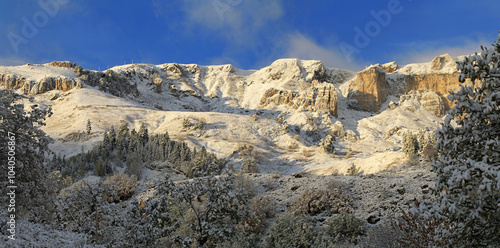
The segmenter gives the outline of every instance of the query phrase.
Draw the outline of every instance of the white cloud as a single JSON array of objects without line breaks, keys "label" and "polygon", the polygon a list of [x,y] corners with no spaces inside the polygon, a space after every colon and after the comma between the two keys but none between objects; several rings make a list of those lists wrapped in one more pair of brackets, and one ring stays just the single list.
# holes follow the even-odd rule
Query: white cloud
[{"label": "white cloud", "polygon": [[322,46],[317,43],[313,40],[307,37],[300,33],[290,34],[288,41],[283,45],[287,46],[285,48],[284,56],[286,57],[304,59],[321,60],[326,67],[333,68],[339,68],[352,70],[356,71],[362,69],[364,66],[358,61],[354,61],[348,62],[348,60],[343,54],[337,47],[328,47]]},{"label": "white cloud", "polygon": [[183,20],[183,25],[185,25],[187,32],[195,26],[202,27],[209,32],[216,31],[229,41],[239,44],[243,44],[247,45],[258,39],[257,34],[267,25],[271,22],[277,20],[283,16],[283,11],[282,0],[274,0],[270,1],[260,0],[184,0],[181,4],[181,9],[186,15],[186,20]]},{"label": "white cloud", "polygon": [[448,53],[450,56],[455,57],[466,55],[474,54],[476,52],[480,52],[480,46],[490,47],[490,45],[492,42],[487,39],[483,38],[476,40],[468,40],[462,38],[463,43],[455,46],[444,46],[441,44],[446,44],[450,42],[437,41],[421,42],[417,43],[413,43],[408,46],[410,48],[405,52],[401,52],[394,56],[395,60],[400,64],[428,62],[437,56]]}]

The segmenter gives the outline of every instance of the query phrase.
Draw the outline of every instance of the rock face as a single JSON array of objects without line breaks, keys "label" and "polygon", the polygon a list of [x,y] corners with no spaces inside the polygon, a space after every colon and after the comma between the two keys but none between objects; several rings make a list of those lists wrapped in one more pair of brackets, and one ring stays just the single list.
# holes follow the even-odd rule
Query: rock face
[{"label": "rock face", "polygon": [[411,111],[415,111],[419,106],[423,107],[435,115],[439,117],[443,116],[446,112],[447,105],[445,101],[443,101],[441,96],[436,93],[432,91],[426,90],[420,91],[412,90],[407,93],[401,96],[400,95],[400,100],[399,105],[404,107],[406,109]]},{"label": "rock face", "polygon": [[382,68],[388,73],[393,73],[398,70],[399,66],[398,65],[395,61],[391,62],[390,62],[382,65]]},{"label": "rock face", "polygon": [[316,111],[332,115],[337,117],[337,107],[338,99],[337,94],[333,85],[328,83],[320,83],[317,81],[313,81],[312,86],[304,92],[293,92],[285,90],[280,90],[273,88],[267,89],[260,101],[260,105],[266,106],[272,103],[276,105],[287,105],[295,109],[297,109],[301,107],[309,111]]},{"label": "rock face", "polygon": [[386,100],[388,93],[388,84],[386,81],[386,71],[381,67],[377,65],[368,68],[358,73],[354,82],[350,86],[350,91],[348,97],[358,101],[353,105],[351,107],[366,111],[375,112],[379,110],[381,104]]},{"label": "rock face", "polygon": [[430,111],[439,116],[443,115],[454,104],[447,99],[449,92],[455,92],[460,89],[460,83],[458,79],[460,73],[456,69],[456,64],[454,59],[447,54],[438,56],[428,63],[416,64],[411,64],[401,68],[394,62],[389,63],[382,65],[374,65],[357,74],[356,78],[349,86],[348,97],[357,101],[357,103],[351,104],[350,107],[367,111],[378,111],[381,105],[386,99],[387,95],[391,94],[398,97],[413,91],[419,91],[423,93],[421,103]]},{"label": "rock face", "polygon": [[33,80],[29,80],[23,77],[15,75],[9,74],[0,74],[0,85],[1,85],[8,89],[16,90],[21,89],[24,93],[33,94],[31,95],[44,93],[53,90],[61,90],[66,91],[75,88],[81,88],[81,84],[73,79],[67,78],[63,76],[51,77],[45,77],[37,81]]},{"label": "rock face", "polygon": [[455,65],[455,61],[452,57],[447,54],[443,55],[441,55],[434,58],[431,62],[431,69],[434,70],[441,70],[447,65],[451,65],[449,64]]},{"label": "rock face", "polygon": [[432,91],[428,91],[428,92],[423,93],[421,97],[421,103],[423,107],[434,114],[439,117],[443,116],[445,114],[446,106],[441,96]]},{"label": "rock face", "polygon": [[72,63],[68,61],[54,61],[50,63],[50,65],[56,67],[70,68],[74,68],[78,65],[76,63]]}]

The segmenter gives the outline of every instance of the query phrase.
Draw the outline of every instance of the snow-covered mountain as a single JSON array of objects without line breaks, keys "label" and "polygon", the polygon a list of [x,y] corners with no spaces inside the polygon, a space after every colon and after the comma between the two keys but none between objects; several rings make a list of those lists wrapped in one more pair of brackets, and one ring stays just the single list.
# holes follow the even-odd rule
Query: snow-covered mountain
[{"label": "snow-covered mountain", "polygon": [[[0,87],[11,89],[33,96],[37,105],[51,107],[54,113],[43,129],[57,141],[51,146],[59,155],[72,155],[89,148],[98,141],[102,140],[102,133],[112,125],[117,127],[122,120],[137,130],[143,122],[153,134],[166,131],[175,139],[183,140],[194,147],[202,147],[223,157],[228,157],[235,166],[239,166],[241,159],[234,155],[234,151],[245,145],[252,145],[260,155],[258,163],[262,172],[278,171],[285,173],[304,171],[320,174],[345,173],[353,164],[366,173],[373,173],[391,168],[404,162],[404,155],[401,150],[402,133],[408,130],[433,130],[438,127],[445,112],[451,104],[446,98],[448,92],[459,89],[455,60],[448,55],[441,55],[428,63],[412,64],[401,67],[394,62],[381,65],[373,65],[358,73],[340,69],[328,69],[319,61],[291,59],[281,59],[260,70],[239,70],[230,65],[207,66],[170,63],[160,65],[136,64],[117,66],[102,72],[87,70],[71,62],[53,62],[49,64],[0,67]],[[319,144],[330,132],[336,136],[336,153],[332,155],[324,152]],[[92,138],[84,142],[71,140],[75,135],[84,130],[88,119],[92,124]],[[207,123],[204,129],[190,129],[182,126],[185,119],[194,123],[202,120]]]}]

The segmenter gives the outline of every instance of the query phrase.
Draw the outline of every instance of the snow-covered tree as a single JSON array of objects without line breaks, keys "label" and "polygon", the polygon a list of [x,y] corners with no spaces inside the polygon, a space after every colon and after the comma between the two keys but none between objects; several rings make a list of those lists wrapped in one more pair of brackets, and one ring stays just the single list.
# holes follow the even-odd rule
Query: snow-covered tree
[{"label": "snow-covered tree", "polygon": [[[175,184],[171,183],[169,189],[165,192],[169,192],[173,200],[171,205],[175,205],[181,211],[180,215],[186,215],[186,213],[190,213],[194,215],[194,220],[190,223],[186,223],[195,233],[193,237],[178,237],[178,240],[188,241],[194,239],[199,246],[203,246],[208,242],[214,243],[228,239],[234,234],[237,223],[247,217],[249,213],[247,208],[248,198],[248,192],[243,192],[237,189],[235,183],[235,175],[231,174],[217,176],[213,174],[205,177],[197,177],[185,182]],[[210,171],[217,171],[217,164],[215,169]]]},{"label": "snow-covered tree", "polygon": [[145,124],[143,123],[142,123],[139,130],[138,134],[139,136],[140,142],[144,145],[148,142],[149,138],[148,134],[148,130]]},{"label": "snow-covered tree", "polygon": [[437,130],[436,136],[438,140],[436,147],[440,154],[439,159],[433,163],[433,170],[437,173],[436,186],[437,202],[435,208],[441,217],[445,218],[458,223],[458,232],[450,234],[450,242],[461,240],[465,242],[464,246],[475,247],[500,244],[500,106],[500,36],[491,49],[481,48],[481,53],[469,56],[462,61],[457,63],[457,67],[461,72],[459,79],[462,82],[469,79],[474,86],[462,86],[458,92],[450,94],[449,98],[456,104],[450,111],[442,127]]},{"label": "snow-covered tree", "polygon": [[110,237],[104,236],[114,224],[115,220],[114,218],[119,215],[119,209],[113,206],[115,205],[110,202],[117,197],[113,185],[103,183],[102,181],[94,182],[89,182],[84,180],[70,189],[65,191],[56,203],[57,215],[57,219],[62,227],[70,229],[79,233],[83,233],[93,237],[93,241],[97,244],[107,243]]},{"label": "snow-covered tree", "polygon": [[416,136],[414,135],[409,131],[407,131],[403,136],[403,150],[404,152],[408,158],[411,158],[417,155],[418,154],[419,146],[418,141]]},{"label": "snow-covered tree", "polygon": [[91,134],[92,126],[91,128],[91,123],[90,119],[87,120],[86,129],[86,134],[89,135]]},{"label": "snow-covered tree", "polygon": [[329,134],[324,138],[326,139],[321,140],[320,144],[319,144],[323,149],[326,152],[331,154],[332,153],[335,151],[335,145],[334,147],[335,142],[335,138],[331,135]]},{"label": "snow-covered tree", "polygon": [[[10,182],[18,188],[15,189],[16,197],[16,215],[23,212],[30,213],[33,218],[41,217],[41,209],[46,208],[49,202],[46,198],[46,192],[47,188],[46,181],[48,177],[48,168],[44,165],[45,155],[51,152],[47,145],[53,141],[39,127],[45,125],[45,121],[46,117],[51,115],[51,108],[43,108],[35,104],[31,105],[29,109],[25,110],[24,104],[16,102],[26,97],[7,90],[0,90],[0,136],[2,140],[0,143],[0,157],[1,163],[0,167],[2,172],[0,192],[2,196],[7,196],[7,189],[6,184]],[[12,178],[6,178],[10,174]]]}]

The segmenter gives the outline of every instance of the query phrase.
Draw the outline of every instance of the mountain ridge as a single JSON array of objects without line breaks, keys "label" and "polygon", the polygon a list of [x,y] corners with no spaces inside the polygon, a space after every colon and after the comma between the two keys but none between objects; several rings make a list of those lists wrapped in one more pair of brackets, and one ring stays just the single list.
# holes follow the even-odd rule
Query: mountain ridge
[{"label": "mountain ridge", "polygon": [[[72,62],[56,62],[40,65],[26,65],[14,67],[0,67],[0,86],[33,95],[40,106],[52,107],[54,114],[43,129],[57,140],[51,147],[58,153],[69,156],[90,148],[111,125],[120,126],[120,119],[137,129],[144,122],[152,133],[169,132],[173,138],[185,141],[191,146],[198,148],[204,147],[209,151],[223,157],[229,156],[245,144],[254,146],[256,151],[261,154],[260,170],[264,172],[280,171],[286,173],[309,171],[319,174],[345,173],[353,163],[366,173],[374,173],[400,164],[405,159],[401,149],[403,131],[435,130],[442,121],[445,102],[443,92],[434,92],[429,84],[413,86],[409,79],[421,75],[446,75],[451,78],[455,76],[456,68],[452,68],[452,58],[448,55],[437,56],[434,62],[408,65],[401,67],[394,62],[381,65],[373,65],[356,74],[348,70],[327,68],[318,60],[281,59],[259,70],[240,70],[231,65],[203,66],[192,64],[165,63],[160,65],[134,64],[116,66],[102,72],[86,70]],[[93,135],[85,142],[73,142],[70,138],[85,129],[86,120],[92,121]],[[334,134],[336,151],[333,156],[322,151],[321,144],[329,134]],[[194,123],[204,120],[207,124],[203,130],[186,129],[182,124],[184,119]],[[241,159],[235,158],[230,161],[238,168],[242,163]],[[343,157],[352,151],[357,154],[347,159]]]}]

